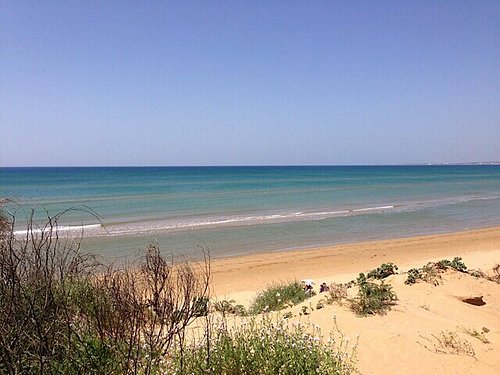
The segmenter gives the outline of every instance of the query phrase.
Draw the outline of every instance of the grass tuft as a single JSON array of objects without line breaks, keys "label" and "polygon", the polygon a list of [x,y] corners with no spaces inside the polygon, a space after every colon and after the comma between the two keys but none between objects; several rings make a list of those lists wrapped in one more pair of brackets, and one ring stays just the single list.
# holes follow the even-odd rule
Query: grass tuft
[{"label": "grass tuft", "polygon": [[460,355],[469,356],[474,358],[476,357],[474,349],[470,343],[466,340],[462,339],[458,336],[456,332],[452,331],[441,331],[439,335],[431,334],[431,338],[426,337],[421,335],[419,336],[426,342],[422,343],[417,341],[420,345],[424,346],[428,350],[440,354],[445,354]]},{"label": "grass tuft", "polygon": [[485,334],[489,332],[489,328],[483,327],[483,328],[480,332],[472,328],[466,328],[462,326],[459,326],[460,330],[465,333],[477,339],[483,343],[487,344],[491,342],[486,338]]},{"label": "grass tuft", "polygon": [[249,313],[255,315],[263,312],[276,311],[298,304],[311,297],[315,293],[306,292],[301,284],[297,281],[293,281],[291,282],[279,283],[270,285],[256,296],[250,306]]}]

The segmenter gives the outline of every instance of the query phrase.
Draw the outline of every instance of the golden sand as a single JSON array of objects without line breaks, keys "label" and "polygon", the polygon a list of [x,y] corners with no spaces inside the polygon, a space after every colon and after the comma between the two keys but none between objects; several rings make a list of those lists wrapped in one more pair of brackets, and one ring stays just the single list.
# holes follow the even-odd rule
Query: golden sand
[{"label": "golden sand", "polygon": [[[358,365],[361,374],[426,374],[437,370],[440,374],[500,374],[500,284],[458,272],[446,272],[438,286],[420,282],[412,286],[405,285],[406,275],[400,274],[387,278],[400,300],[386,315],[358,318],[347,306],[327,305],[321,309],[314,308],[323,295],[319,294],[303,304],[315,309],[306,317],[327,332],[333,328],[334,315],[342,332],[353,338],[359,334]],[[500,263],[500,226],[454,233],[376,241],[284,252],[256,254],[212,261],[213,293],[218,299],[233,299],[247,305],[257,292],[272,282],[313,278],[317,283],[346,282],[355,278],[359,272],[365,272],[389,261],[397,264],[401,273],[413,267],[420,267],[428,262],[460,256],[468,267],[491,272],[494,265]],[[452,354],[441,348],[437,338],[450,333],[460,342],[470,346],[474,352],[474,357],[462,353]],[[462,297],[482,296],[486,305],[476,306],[462,302]],[[488,332],[484,334],[488,344],[471,335],[474,331],[481,333],[485,327]],[[296,306],[290,310],[297,317],[302,306]]]}]

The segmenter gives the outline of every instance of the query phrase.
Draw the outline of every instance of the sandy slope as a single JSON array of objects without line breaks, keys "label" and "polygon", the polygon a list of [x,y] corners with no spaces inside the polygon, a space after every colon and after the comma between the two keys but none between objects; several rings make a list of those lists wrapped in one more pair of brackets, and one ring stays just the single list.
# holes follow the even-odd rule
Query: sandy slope
[{"label": "sandy slope", "polygon": [[[437,370],[441,374],[500,374],[500,284],[461,273],[450,271],[442,275],[441,283],[437,286],[422,282],[412,286],[405,285],[406,275],[396,275],[388,278],[400,301],[385,315],[359,318],[347,306],[327,305],[321,309],[316,309],[317,302],[325,295],[317,295],[302,305],[311,306],[313,310],[309,315],[300,318],[310,320],[321,327],[323,332],[333,329],[335,316],[340,330],[353,339],[359,334],[358,365],[361,374],[426,374]],[[414,266],[421,266],[430,261],[461,256],[468,267],[489,270],[500,261],[500,227],[456,233],[361,243],[281,253],[263,254],[213,261],[213,288],[217,298],[233,298],[239,303],[247,304],[257,291],[274,281],[308,278],[312,278],[320,282],[345,282],[356,277],[359,272],[365,272],[385,262],[395,262],[403,272]],[[440,337],[442,332],[452,332],[459,340],[466,341],[472,346],[475,356],[436,353],[434,345],[440,346],[433,336]],[[474,306],[463,302],[459,297],[482,296],[486,304],[482,306]],[[484,343],[462,330],[467,329],[481,332],[485,326],[488,330],[485,336],[490,343]],[[301,305],[291,309],[294,319],[298,319]]]}]

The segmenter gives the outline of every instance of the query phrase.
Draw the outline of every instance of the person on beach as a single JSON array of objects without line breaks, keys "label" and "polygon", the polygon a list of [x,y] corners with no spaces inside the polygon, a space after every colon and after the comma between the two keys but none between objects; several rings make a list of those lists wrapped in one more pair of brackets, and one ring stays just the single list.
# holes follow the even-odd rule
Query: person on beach
[{"label": "person on beach", "polygon": [[325,282],[323,282],[320,286],[320,293],[325,292],[329,290],[329,288]]},{"label": "person on beach", "polygon": [[313,288],[314,282],[312,279],[305,279],[301,281],[303,285],[304,291],[307,293],[311,293],[313,292]]}]

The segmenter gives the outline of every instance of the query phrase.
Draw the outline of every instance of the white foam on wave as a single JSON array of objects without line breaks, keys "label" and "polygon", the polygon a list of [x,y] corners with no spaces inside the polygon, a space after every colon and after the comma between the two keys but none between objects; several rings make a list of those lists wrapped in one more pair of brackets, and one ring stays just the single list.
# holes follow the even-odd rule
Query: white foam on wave
[{"label": "white foam on wave", "polygon": [[368,211],[383,210],[392,209],[396,206],[390,205],[386,206],[371,207],[358,209],[351,210],[354,212],[361,212]]},{"label": "white foam on wave", "polygon": [[298,221],[304,221],[323,220],[336,217],[349,216],[360,214],[384,211],[396,207],[392,205],[386,205],[387,206],[370,207],[358,209],[329,211],[305,212],[301,211],[286,213],[273,213],[266,215],[244,215],[217,217],[193,218],[181,220],[177,219],[168,219],[155,222],[143,223],[114,224],[106,227],[108,231],[106,235],[135,235],[149,233],[170,232],[233,226],[249,226],[253,225],[282,223]]},{"label": "white foam on wave", "polygon": [[[59,233],[77,234],[81,232],[88,237],[117,236],[156,235],[162,233],[232,227],[238,227],[295,222],[309,222],[344,217],[352,217],[360,215],[370,215],[383,214],[391,212],[398,213],[417,211],[445,205],[451,205],[480,200],[500,199],[499,195],[493,195],[481,196],[475,195],[446,198],[446,199],[439,198],[421,201],[398,202],[394,204],[366,206],[341,207],[337,210],[317,210],[280,212],[227,214],[204,216],[188,216],[173,218],[160,218],[152,220],[144,220],[139,218],[126,222],[109,222],[104,224],[70,225],[63,225],[56,227]],[[15,230],[15,236],[26,236],[27,230]],[[41,233],[43,229],[33,229],[33,233]]]},{"label": "white foam on wave", "polygon": [[[368,214],[385,211],[396,207],[393,205],[385,205],[383,206],[336,210],[309,212],[302,211],[273,213],[258,215],[237,215],[214,217],[195,217],[179,219],[168,219],[144,222],[140,221],[125,223],[113,223],[105,224],[104,227],[100,224],[76,225],[66,225],[57,227],[57,232],[65,232],[70,234],[77,231],[81,231],[87,236],[118,236],[152,234],[164,232],[186,231],[190,230],[237,226],[247,226],[263,224],[271,224],[291,222],[322,220],[338,217]],[[28,230],[18,230],[13,233],[17,236],[25,236]],[[45,229],[35,228],[32,233],[40,233]]]},{"label": "white foam on wave", "polygon": [[[89,224],[87,225],[58,225],[53,228],[53,231],[62,232],[81,231],[85,232],[86,230],[90,230],[100,228],[103,226],[100,224]],[[15,236],[25,236],[28,232],[32,233],[39,234],[43,232],[47,232],[50,228],[49,227],[43,228],[38,227],[29,230],[25,229],[21,230],[15,230],[14,233]]]}]

